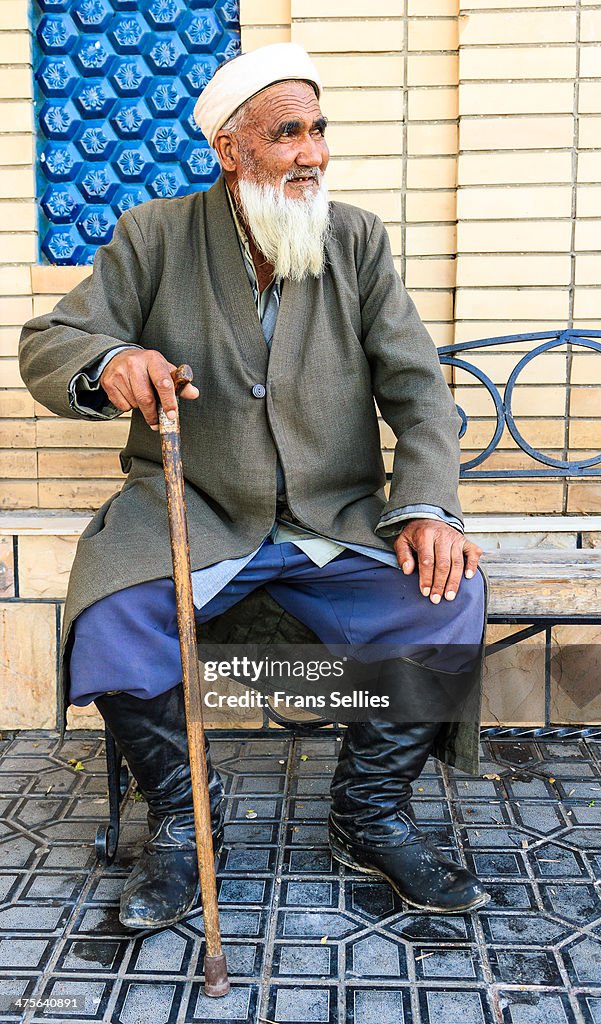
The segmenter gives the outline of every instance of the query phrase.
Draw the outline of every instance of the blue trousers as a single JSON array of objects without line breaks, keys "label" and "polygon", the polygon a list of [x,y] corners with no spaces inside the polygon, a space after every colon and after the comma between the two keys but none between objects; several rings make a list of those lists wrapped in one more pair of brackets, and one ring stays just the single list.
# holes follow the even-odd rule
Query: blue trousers
[{"label": "blue trousers", "polygon": [[[478,645],[482,641],[485,608],[484,581],[479,571],[471,580],[463,579],[455,600],[434,605],[419,592],[418,572],[405,576],[400,569],[348,550],[320,568],[292,543],[274,544],[267,539],[252,561],[196,614],[199,625],[227,610],[261,585],[283,608],[313,630],[325,645],[351,645],[358,660],[370,661],[370,651],[392,650],[388,657],[405,655],[411,646],[413,658],[426,666],[452,672],[463,667],[453,663],[454,650],[461,659],[461,645]],[[106,691],[123,690],[145,700],[177,686],[182,677],[173,580],[161,579],[126,588],[93,604],[76,618],[70,665],[70,703],[84,707]]]}]

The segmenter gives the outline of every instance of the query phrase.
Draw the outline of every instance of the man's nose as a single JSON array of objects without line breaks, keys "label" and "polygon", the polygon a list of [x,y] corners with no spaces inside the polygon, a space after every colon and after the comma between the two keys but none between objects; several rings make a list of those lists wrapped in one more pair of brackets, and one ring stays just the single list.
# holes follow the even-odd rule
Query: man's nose
[{"label": "man's nose", "polygon": [[324,158],[325,141],[321,138],[316,138],[308,134],[303,140],[302,144],[296,157],[296,163],[305,167],[319,167],[322,165]]}]

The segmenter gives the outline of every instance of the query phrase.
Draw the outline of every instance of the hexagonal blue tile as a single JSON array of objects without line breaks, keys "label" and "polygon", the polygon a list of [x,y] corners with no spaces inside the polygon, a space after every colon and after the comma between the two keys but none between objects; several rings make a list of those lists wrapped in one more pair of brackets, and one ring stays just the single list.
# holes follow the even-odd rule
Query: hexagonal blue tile
[{"label": "hexagonal blue tile", "polygon": [[41,20],[36,30],[36,34],[40,47],[44,53],[68,53],[76,43],[77,37],[77,32],[69,16],[63,14],[59,15],[45,15]]},{"label": "hexagonal blue tile", "polygon": [[48,139],[72,139],[78,127],[78,114],[73,104],[69,101],[64,102],[48,101],[43,106],[40,112],[40,122]]},{"label": "hexagonal blue tile", "polygon": [[[49,144],[43,145],[39,164],[41,235],[45,240],[42,252],[46,259],[70,262],[91,262],[96,246],[112,234],[113,217],[149,198],[181,195],[210,187],[219,175],[219,166],[193,118],[194,104],[222,59],[239,52],[238,3],[234,0],[146,0],[142,5],[130,0],[34,0],[33,27],[35,36],[34,63],[40,131]],[[80,243],[74,247],[72,237],[62,238],[68,225],[77,229]],[[95,207],[87,217],[81,200]],[[101,218],[99,207],[107,203],[111,209]],[[53,197],[46,182],[54,183],[56,193]],[[62,230],[52,235],[51,225]]]},{"label": "hexagonal blue tile", "polygon": [[84,37],[78,45],[73,55],[74,62],[81,75],[88,76],[107,75],[114,60],[114,56],[111,50],[103,38]]},{"label": "hexagonal blue tile", "polygon": [[153,74],[158,75],[175,75],[181,70],[187,55],[187,51],[178,36],[173,36],[169,38],[157,38],[144,56]]},{"label": "hexagonal blue tile", "polygon": [[69,7],[70,0],[38,0],[38,5],[42,11],[52,12],[63,11]]},{"label": "hexagonal blue tile", "polygon": [[82,160],[73,144],[49,143],[40,156],[40,164],[44,174],[50,181],[71,181],[75,179],[82,166]]},{"label": "hexagonal blue tile", "polygon": [[179,160],[182,156],[187,144],[187,139],[176,121],[169,123],[157,123],[148,139],[148,147],[151,153],[157,161],[172,161]]},{"label": "hexagonal blue tile", "polygon": [[144,182],[150,173],[154,165],[152,157],[146,146],[137,143],[127,144],[119,146],[114,163],[115,170],[120,180],[128,183],[139,182]]},{"label": "hexagonal blue tile", "polygon": [[237,27],[239,20],[239,4],[238,0],[221,0],[216,6],[216,10],[221,20],[226,27],[233,28]]},{"label": "hexagonal blue tile", "polygon": [[167,170],[168,169],[161,169],[153,173],[147,182],[147,187],[154,198],[172,198],[179,195],[183,195],[188,192],[189,186],[187,181],[179,167],[175,166]]},{"label": "hexagonal blue tile", "polygon": [[136,13],[126,12],[112,21],[108,34],[108,38],[117,54],[139,54],[150,40],[150,36],[147,25],[142,16]]},{"label": "hexagonal blue tile", "polygon": [[63,265],[72,262],[78,248],[80,241],[77,231],[74,227],[61,230],[49,230],[42,243],[42,249],[52,264]]},{"label": "hexagonal blue tile", "polygon": [[77,77],[77,70],[69,57],[47,57],[41,61],[36,74],[36,78],[43,93],[47,96],[71,96]]},{"label": "hexagonal blue tile", "polygon": [[175,29],[179,19],[186,9],[186,5],[180,0],[153,0],[143,14],[153,29]]},{"label": "hexagonal blue tile", "polygon": [[142,99],[132,101],[120,101],[116,106],[111,115],[110,122],[116,134],[124,140],[143,139],[154,122],[152,115],[146,104]]},{"label": "hexagonal blue tile", "polygon": [[215,45],[222,33],[223,29],[213,11],[191,11],[182,24],[182,40],[187,49],[191,52],[209,52],[215,49]]},{"label": "hexagonal blue tile", "polygon": [[113,16],[113,12],[109,4],[104,0],[77,0],[72,9],[72,16],[75,23],[82,32],[100,32],[105,30]]},{"label": "hexagonal blue tile", "polygon": [[180,82],[176,79],[155,79],[147,93],[147,101],[151,111],[155,117],[161,118],[179,116],[189,97]]},{"label": "hexagonal blue tile", "polygon": [[150,71],[140,56],[128,56],[116,60],[109,77],[118,95],[123,96],[136,96],[144,93],[151,81]]},{"label": "hexagonal blue tile", "polygon": [[76,182],[84,198],[89,202],[96,203],[100,200],[109,202],[117,189],[118,181],[116,174],[111,167],[99,166],[85,169]]},{"label": "hexagonal blue tile", "polygon": [[182,166],[187,177],[192,182],[211,182],[217,179],[220,169],[218,161],[214,150],[201,144],[192,143],[185,150]]},{"label": "hexagonal blue tile", "polygon": [[190,92],[196,99],[211,79],[217,67],[217,60],[211,55],[192,55],[188,56],[183,65],[181,71],[182,80]]},{"label": "hexagonal blue tile", "polygon": [[74,95],[74,101],[81,117],[85,119],[100,119],[108,116],[115,103],[116,95],[111,85],[106,81],[99,81],[84,79],[79,82]]},{"label": "hexagonal blue tile", "polygon": [[117,143],[115,135],[110,127],[106,125],[98,126],[86,125],[81,133],[75,141],[76,146],[84,158],[89,161],[105,161],[109,159]]},{"label": "hexagonal blue tile", "polygon": [[110,240],[117,219],[110,206],[102,206],[96,207],[88,206],[84,215],[78,219],[77,226],[82,236],[86,242],[97,245],[104,244]]},{"label": "hexagonal blue tile", "polygon": [[81,196],[73,184],[67,184],[61,188],[51,185],[47,188],[41,200],[41,206],[47,218],[54,223],[72,223],[83,208],[83,204]]}]

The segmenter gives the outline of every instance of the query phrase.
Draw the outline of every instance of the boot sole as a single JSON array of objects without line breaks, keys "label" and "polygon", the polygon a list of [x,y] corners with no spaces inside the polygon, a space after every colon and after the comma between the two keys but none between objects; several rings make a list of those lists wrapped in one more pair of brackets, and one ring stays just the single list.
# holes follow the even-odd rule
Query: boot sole
[{"label": "boot sole", "polygon": [[420,904],[409,898],[387,874],[379,869],[362,865],[355,861],[347,853],[342,853],[330,844],[330,849],[334,859],[346,867],[363,874],[376,875],[385,879],[402,900],[417,909],[436,913],[453,914],[476,910],[486,905],[491,899],[490,894],[486,893],[465,905],[452,907],[452,908],[427,904]]},{"label": "boot sole", "polygon": [[[135,918],[128,918],[124,917],[119,914],[119,921],[125,927],[138,930],[160,930],[171,926],[179,922],[194,910],[202,908],[200,886],[198,885],[194,896],[188,907],[179,914],[169,919],[158,922],[154,920]],[[215,861],[218,858],[223,848],[223,840],[221,840],[219,847],[215,851]]]}]

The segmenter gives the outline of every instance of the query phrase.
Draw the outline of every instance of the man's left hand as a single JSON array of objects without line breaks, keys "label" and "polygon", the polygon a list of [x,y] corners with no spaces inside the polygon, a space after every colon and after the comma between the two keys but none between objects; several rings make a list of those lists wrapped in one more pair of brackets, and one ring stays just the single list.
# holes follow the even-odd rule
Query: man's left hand
[{"label": "man's left hand", "polygon": [[438,604],[443,596],[449,601],[455,598],[463,575],[469,579],[475,574],[482,551],[478,545],[467,539],[458,530],[439,520],[427,519],[408,520],[393,544],[399,565],[405,574],[412,574],[418,564],[420,590],[433,604]]}]

